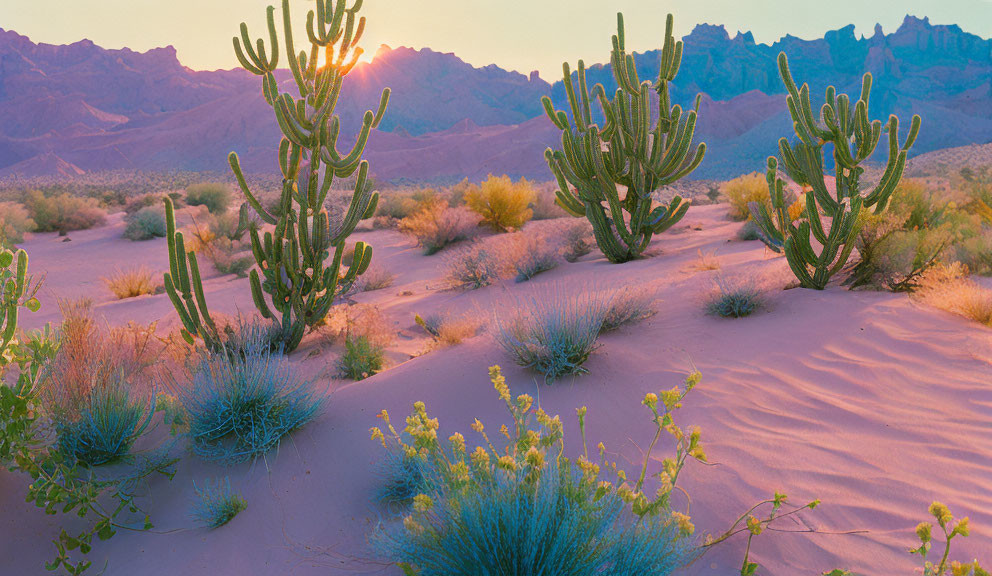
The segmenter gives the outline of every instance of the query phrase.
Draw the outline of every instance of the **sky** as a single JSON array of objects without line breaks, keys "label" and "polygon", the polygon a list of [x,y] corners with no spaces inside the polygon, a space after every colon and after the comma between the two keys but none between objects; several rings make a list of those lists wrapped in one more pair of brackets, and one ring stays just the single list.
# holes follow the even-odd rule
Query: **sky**
[{"label": "sky", "polygon": [[[660,47],[666,13],[675,13],[677,35],[688,34],[697,23],[724,24],[732,36],[738,31],[752,31],[758,42],[771,43],[788,33],[806,39],[822,37],[825,32],[854,23],[858,34],[871,35],[877,21],[887,33],[895,30],[907,13],[921,17],[928,16],[933,24],[959,24],[964,30],[987,38],[992,37],[992,0],[365,0],[361,13],[369,19],[362,44],[369,60],[380,44],[453,52],[476,67],[492,64],[526,73],[536,69],[549,82],[560,78],[562,61],[607,62],[617,11],[625,12],[629,48],[640,51]],[[0,27],[27,35],[34,41],[61,45],[86,38],[106,48],[128,47],[140,51],[168,45],[176,47],[181,63],[198,71],[238,67],[230,40],[244,20],[255,38],[265,33],[265,7],[280,0],[1,0]],[[296,15],[297,42],[304,38],[305,14],[314,4],[309,0],[290,0]]]}]

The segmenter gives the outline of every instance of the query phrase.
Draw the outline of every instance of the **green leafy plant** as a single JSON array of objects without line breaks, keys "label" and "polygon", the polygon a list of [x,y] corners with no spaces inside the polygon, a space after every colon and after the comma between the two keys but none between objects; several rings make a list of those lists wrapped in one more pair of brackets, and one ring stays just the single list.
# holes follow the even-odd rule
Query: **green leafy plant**
[{"label": "green leafy plant", "polygon": [[[767,178],[774,217],[763,203],[752,203],[752,214],[770,245],[782,248],[801,287],[822,290],[845,265],[855,245],[854,240],[862,225],[862,212],[871,209],[878,215],[884,210],[903,173],[909,149],[913,146],[920,129],[921,118],[914,115],[906,141],[899,147],[899,119],[892,114],[885,128],[889,136],[888,157],[885,172],[876,187],[866,194],[862,193],[861,178],[865,170],[861,165],[873,154],[883,131],[882,121],[869,121],[868,105],[872,84],[872,74],[864,74],[860,98],[852,105],[849,95],[837,93],[833,85],[827,88],[819,120],[814,115],[810,101],[810,90],[807,84],[797,87],[789,69],[787,56],[781,52],[778,61],[780,74],[788,92],[787,102],[798,142],[792,144],[784,137],[779,140],[779,149],[786,172],[793,181],[806,189],[805,213],[797,219],[789,214],[784,195],[784,181],[778,177],[778,161],[774,156],[768,159]],[[827,144],[831,146],[836,175],[833,194],[828,188],[824,172],[824,157]],[[821,247],[819,253],[812,247],[814,238]]]},{"label": "green leafy plant", "polygon": [[750,315],[763,306],[764,300],[761,292],[750,280],[740,281],[734,281],[723,278],[717,278],[715,290],[707,302],[706,309],[709,314],[725,318],[742,318]]},{"label": "green leafy plant", "polygon": [[[388,412],[379,413],[385,429],[374,427],[371,435],[405,466],[396,466],[397,473],[416,475],[405,480],[402,494],[415,493],[410,509],[400,518],[377,527],[372,543],[384,557],[399,564],[408,575],[433,576],[462,573],[595,576],[601,575],[669,574],[698,556],[690,541],[694,529],[688,516],[674,509],[671,500],[679,474],[688,459],[705,460],[698,431],[676,427],[672,415],[675,405],[658,406],[656,394],[648,397],[657,431],[652,449],[666,429],[677,439],[674,458],[665,462],[657,491],[646,487],[650,455],[635,479],[606,459],[606,448],[600,443],[598,463],[591,459],[585,440],[585,407],[577,410],[582,441],[576,458],[567,457],[563,424],[558,416],[552,416],[535,406],[533,398],[525,394],[513,398],[498,365],[490,368],[490,379],[513,420],[492,437],[478,419],[471,427],[481,440],[473,450],[460,432],[441,441],[438,420],[429,417],[425,404],[417,402],[402,434],[392,426]],[[688,378],[685,393],[699,381],[697,373]]]},{"label": "green leafy plant", "polygon": [[[273,7],[267,10],[268,50],[263,39],[252,43],[246,23],[241,25],[241,34],[233,42],[237,57],[244,69],[260,77],[266,102],[271,106],[283,135],[277,152],[283,181],[279,215],[271,214],[252,192],[243,173],[238,156],[232,152],[229,157],[230,165],[248,204],[264,224],[275,227],[263,235],[255,225],[250,228],[252,250],[257,266],[249,275],[254,303],[263,317],[277,322],[283,330],[286,354],[296,349],[307,329],[313,330],[323,322],[336,298],[349,290],[356,278],[368,269],[373,250],[363,242],[356,242],[354,262],[342,273],[341,261],[347,240],[360,220],[372,218],[379,198],[368,178],[369,165],[361,157],[372,129],[377,128],[386,110],[390,89],[383,90],[377,111],[366,111],[354,147],[343,154],[336,149],[342,123],[334,111],[345,79],[363,52],[357,45],[365,28],[365,17],[358,17],[361,1],[348,8],[344,0],[332,1],[317,0],[306,21],[310,52],[295,49],[289,0],[282,0],[284,32],[282,40],[297,94],[280,93],[275,74],[279,61],[279,43]],[[350,204],[344,214],[331,214],[325,203],[335,178],[347,178],[358,172]],[[333,249],[331,264],[326,263]]]},{"label": "green leafy plant", "polygon": [[929,522],[921,522],[916,529],[916,533],[920,541],[920,546],[909,551],[913,554],[917,554],[922,558],[924,563],[923,570],[924,576],[943,576],[949,573],[955,576],[989,576],[988,572],[982,568],[977,559],[970,563],[963,563],[949,560],[951,544],[956,537],[968,537],[970,533],[969,520],[966,516],[956,521],[947,506],[935,500],[929,508],[929,512],[937,522],[944,550],[939,561],[935,564],[927,559],[935,540],[934,535],[933,524]]},{"label": "green leafy plant", "polygon": [[[546,113],[562,134],[562,150],[546,150],[545,156],[558,184],[557,203],[573,216],[587,218],[592,224],[598,247],[611,262],[622,263],[641,257],[654,235],[667,230],[682,219],[690,204],[677,194],[668,205],[654,206],[654,192],[685,177],[697,168],[705,155],[705,143],[691,152],[697,113],[695,109],[684,113],[680,105],[671,106],[669,84],[677,76],[681,63],[684,44],[673,37],[673,16],[668,16],[658,79],[653,83],[639,80],[632,54],[626,52],[623,16],[618,13],[618,32],[613,38],[611,66],[618,88],[611,101],[600,83],[590,92],[587,88],[585,63],[579,60],[576,88],[568,63],[564,64],[564,84],[572,115],[556,110],[550,98],[542,98]],[[593,123],[591,100],[598,100],[605,122],[602,127]],[[653,96],[658,98],[657,112],[650,110]]]},{"label": "green leafy plant", "polygon": [[345,353],[338,359],[337,364],[340,374],[353,380],[362,380],[382,371],[385,361],[385,352],[382,346],[373,342],[366,335],[348,336],[345,341]]}]

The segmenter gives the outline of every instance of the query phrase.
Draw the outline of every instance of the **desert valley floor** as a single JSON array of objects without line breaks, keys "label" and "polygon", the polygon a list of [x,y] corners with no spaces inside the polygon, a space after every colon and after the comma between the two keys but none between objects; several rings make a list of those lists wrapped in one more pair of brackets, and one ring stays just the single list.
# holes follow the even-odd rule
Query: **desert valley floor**
[{"label": "desert valley floor", "polygon": [[[992,332],[976,323],[922,305],[905,295],[866,291],[783,289],[791,281],[787,263],[757,243],[734,240],[739,224],[727,220],[725,206],[694,206],[674,230],[655,238],[649,259],[611,266],[597,251],[519,285],[509,281],[468,293],[443,288],[443,255],[424,256],[409,238],[391,230],[361,230],[351,237],[374,245],[376,262],[398,276],[392,287],[355,296],[354,301],[376,305],[398,334],[389,351],[390,369],[356,384],[335,379],[334,361],[342,350],[311,336],[291,358],[303,374],[318,380],[330,395],[321,417],[295,434],[264,462],[226,469],[186,457],[173,481],[154,479],[146,509],[156,525],[153,533],[122,533],[93,551],[94,567],[109,575],[255,575],[400,574],[398,569],[376,562],[367,546],[368,535],[385,510],[372,503],[381,448],[368,437],[382,408],[399,418],[419,399],[441,423],[441,432],[467,431],[475,417],[494,427],[507,420],[487,376],[487,367],[500,364],[514,393],[531,393],[548,413],[562,415],[568,436],[578,436],[574,409],[586,405],[589,443],[603,442],[622,462],[639,460],[653,430],[639,402],[645,393],[673,387],[695,366],[703,375],[702,384],[688,397],[681,422],[701,426],[711,465],[691,463],[681,486],[697,497],[688,504],[699,534],[721,531],[752,503],[782,490],[798,503],[820,498],[822,505],[754,542],[753,553],[767,575],[814,575],[838,567],[873,576],[910,573],[916,561],[906,552],[931,500],[944,501],[956,514],[971,516],[972,537],[955,542],[955,556],[966,560],[989,552],[992,531]],[[535,374],[517,367],[485,332],[463,344],[421,354],[430,342],[413,317],[444,309],[484,316],[553,285],[571,290],[602,290],[622,283],[656,290],[657,315],[603,337],[584,374],[545,386]],[[91,297],[97,316],[112,324],[157,321],[162,335],[177,326],[176,314],[165,294],[115,301],[100,279],[115,268],[142,264],[157,271],[168,267],[165,239],[136,243],[121,239],[122,215],[113,215],[105,227],[72,233],[70,243],[52,234],[37,234],[24,243],[34,274],[46,274],[42,312],[24,315],[26,329],[59,319],[55,298]],[[0,551],[6,574],[35,574],[50,556],[57,526],[24,501],[26,482],[14,472],[0,472]],[[221,530],[193,528],[187,514],[195,479],[227,475],[248,501],[248,509]],[[729,320],[707,316],[703,304],[717,276],[757,278],[768,291],[768,307],[747,319]],[[213,275],[204,284],[214,311],[255,313],[246,279]],[[743,537],[711,550],[684,573],[715,576],[739,573]],[[702,254],[713,254],[720,270],[697,266]],[[668,447],[662,443],[653,457],[663,458]]]}]

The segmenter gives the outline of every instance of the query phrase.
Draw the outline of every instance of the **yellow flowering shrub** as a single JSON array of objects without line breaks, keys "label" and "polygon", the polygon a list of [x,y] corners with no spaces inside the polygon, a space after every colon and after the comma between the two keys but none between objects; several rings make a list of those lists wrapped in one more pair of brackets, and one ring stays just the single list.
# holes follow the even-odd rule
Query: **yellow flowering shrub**
[{"label": "yellow flowering shrub", "polygon": [[507,176],[497,177],[490,175],[488,179],[477,186],[470,187],[465,193],[465,201],[468,208],[482,217],[482,223],[490,227],[497,232],[506,232],[512,229],[520,229],[533,215],[530,205],[536,200],[536,192],[532,186],[525,178],[515,183]]}]

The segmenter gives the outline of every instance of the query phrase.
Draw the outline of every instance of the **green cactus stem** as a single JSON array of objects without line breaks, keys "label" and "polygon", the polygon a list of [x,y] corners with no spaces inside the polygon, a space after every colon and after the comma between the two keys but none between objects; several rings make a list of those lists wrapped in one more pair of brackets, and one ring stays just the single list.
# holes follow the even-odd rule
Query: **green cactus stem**
[{"label": "green cactus stem", "polygon": [[[860,229],[862,210],[872,210],[876,215],[884,211],[889,199],[902,177],[908,154],[919,133],[922,118],[914,114],[906,140],[899,145],[899,119],[893,114],[884,127],[880,120],[869,121],[869,100],[873,79],[870,73],[864,74],[860,98],[852,105],[849,95],[837,93],[833,85],[827,88],[818,120],[814,115],[810,101],[810,90],[807,84],[797,87],[789,69],[787,56],[782,52],[778,59],[780,74],[788,92],[787,102],[797,140],[792,144],[784,137],[778,141],[781,161],[789,178],[805,190],[805,213],[793,222],[789,218],[782,192],[784,181],[778,177],[779,161],[773,157],[768,160],[767,171],[773,215],[761,204],[750,206],[753,217],[765,236],[769,245],[785,253],[790,267],[804,288],[824,290],[832,277],[843,269],[854,249],[854,240]],[[884,132],[888,132],[888,155],[886,168],[879,182],[865,194],[862,189],[861,178],[865,170],[861,165],[872,156]],[[825,147],[831,146],[835,168],[835,181],[832,193],[827,184],[824,171]]]},{"label": "green cactus stem", "polygon": [[0,247],[0,371],[7,364],[8,360],[6,354],[7,348],[15,338],[17,329],[19,312],[20,308],[26,308],[33,312],[40,308],[40,304],[36,297],[37,292],[40,287],[40,282],[33,282],[28,273],[28,256],[26,252],[20,249],[15,252]]},{"label": "green cactus stem", "polygon": [[[283,44],[298,94],[280,93],[274,73],[279,61],[279,40],[273,6],[267,10],[268,48],[261,38],[253,46],[246,24],[242,24],[240,37],[234,37],[235,53],[245,70],[262,77],[262,90],[283,134],[277,153],[284,182],[278,214],[267,212],[247,184],[237,154],[231,153],[228,161],[248,204],[262,222],[273,228],[263,232],[256,226],[249,228],[252,250],[257,266],[248,276],[254,302],[262,316],[279,324],[286,353],[298,347],[307,329],[313,329],[325,319],[335,299],[350,288],[371,262],[372,248],[361,241],[355,244],[353,264],[343,271],[341,262],[347,240],[359,222],[373,215],[379,198],[368,180],[369,164],[361,158],[371,132],[379,126],[387,107],[390,90],[385,88],[375,111],[366,111],[353,147],[343,153],[338,150],[340,119],[334,112],[345,79],[363,52],[357,45],[365,28],[365,17],[357,17],[363,1],[357,0],[349,8],[345,0],[317,0],[306,21],[310,50],[296,52],[288,0],[282,0]],[[346,178],[358,172],[353,197],[344,214],[332,219],[325,202],[334,178]]]},{"label": "green cactus stem", "polygon": [[193,344],[196,338],[200,338],[209,349],[218,350],[222,348],[222,341],[216,326],[209,313],[204,294],[200,272],[196,255],[194,251],[186,251],[183,234],[176,229],[175,212],[173,203],[170,197],[164,199],[166,209],[167,239],[169,255],[169,271],[164,276],[165,290],[180,318],[182,324],[181,335],[188,343]]},{"label": "green cactus stem", "polygon": [[[611,262],[622,263],[638,258],[648,246],[653,236],[665,231],[683,218],[690,203],[677,195],[666,205],[654,206],[654,192],[687,176],[699,166],[705,154],[705,143],[693,148],[699,96],[694,109],[685,113],[680,105],[671,106],[669,84],[679,72],[684,44],[674,39],[672,14],[668,16],[659,76],[656,83],[639,79],[632,54],[626,53],[623,15],[618,13],[618,32],[613,38],[611,66],[618,87],[612,99],[608,98],[604,87],[598,83],[590,92],[587,87],[585,63],[579,60],[575,86],[569,64],[563,65],[565,87],[571,113],[556,110],[550,98],[541,99],[548,117],[562,131],[561,150],[547,149],[545,157],[557,181],[556,202],[571,215],[590,219],[599,248]],[[592,103],[594,99],[598,102],[604,121],[602,128],[593,122]],[[651,101],[657,97],[657,112],[653,114]]]}]

